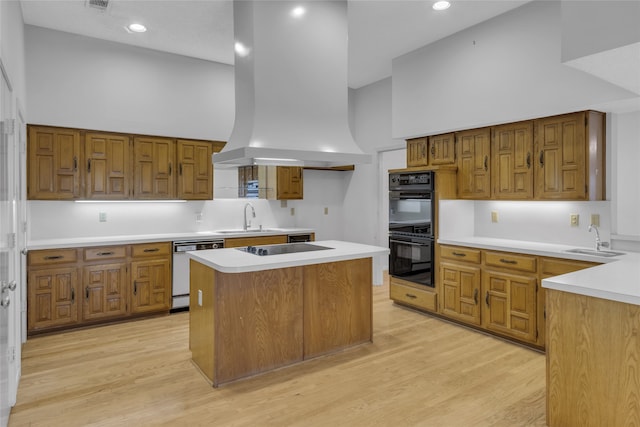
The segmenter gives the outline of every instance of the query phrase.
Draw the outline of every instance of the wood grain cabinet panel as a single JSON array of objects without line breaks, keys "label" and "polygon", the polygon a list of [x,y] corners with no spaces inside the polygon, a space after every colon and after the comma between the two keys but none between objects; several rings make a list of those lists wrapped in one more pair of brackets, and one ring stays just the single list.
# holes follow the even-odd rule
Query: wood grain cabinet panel
[{"label": "wood grain cabinet panel", "polygon": [[70,267],[50,268],[28,271],[28,331],[34,331],[63,326],[75,325],[78,321],[78,313],[76,297],[79,287],[79,272],[76,266]]},{"label": "wood grain cabinet panel", "polygon": [[480,285],[481,281],[480,266],[476,266],[458,263],[444,262],[440,262],[440,268],[441,288],[442,292],[440,308],[442,314],[464,322],[479,325],[481,321],[479,300],[480,296]]},{"label": "wood grain cabinet panel", "polygon": [[408,167],[428,166],[428,139],[425,137],[422,138],[416,138],[407,140],[406,161]]},{"label": "wood grain cabinet panel", "polygon": [[537,277],[483,269],[482,282],[484,293],[484,305],[483,324],[489,330],[508,335],[520,340],[535,343],[537,339],[537,323],[536,314],[537,304],[536,297]]},{"label": "wood grain cabinet panel", "polygon": [[492,158],[492,197],[496,199],[519,200],[528,200],[533,198],[533,171],[532,167],[533,159],[533,121],[528,121],[497,126],[493,127],[491,152]]},{"label": "wood grain cabinet panel", "polygon": [[371,258],[304,266],[304,359],[336,351],[337,350],[372,340],[372,275]]},{"label": "wood grain cabinet panel", "polygon": [[122,263],[106,264],[84,267],[83,276],[84,286],[82,290],[84,299],[82,320],[88,320],[100,319],[112,317],[120,317],[127,314],[126,288],[127,286],[126,263]]},{"label": "wood grain cabinet panel", "polygon": [[171,296],[171,269],[170,260],[166,259],[152,259],[141,261],[133,261],[131,264],[131,313],[139,313],[157,311],[166,311],[170,308]]},{"label": "wood grain cabinet panel", "polygon": [[491,156],[490,145],[491,135],[490,128],[478,129],[460,132],[456,134],[456,140],[458,163],[458,197],[464,199],[488,199],[491,195],[491,187],[490,183],[491,173]]},{"label": "wood grain cabinet panel", "polygon": [[213,168],[212,159],[213,147],[210,142],[201,141],[177,140],[178,181],[177,186],[178,189],[177,194],[178,199],[197,200],[211,200],[213,197]]},{"label": "wood grain cabinet panel", "polygon": [[136,136],[134,139],[134,198],[141,199],[175,199],[175,194],[174,174],[175,158],[175,147],[174,140],[165,138]]},{"label": "wood grain cabinet panel", "polygon": [[281,166],[276,168],[277,174],[277,193],[276,200],[290,200],[303,199],[303,167],[297,167]]},{"label": "wood grain cabinet panel", "polygon": [[535,120],[536,174],[535,198],[541,199],[588,200],[604,200],[604,114],[592,111],[587,111]]},{"label": "wood grain cabinet panel", "polygon": [[81,194],[81,173],[79,167],[81,156],[80,134],[79,130],[29,125],[28,130],[27,198],[34,200],[66,200],[79,198]]},{"label": "wood grain cabinet panel", "polygon": [[435,166],[442,165],[454,164],[456,159],[455,148],[455,133],[449,133],[441,135],[431,136],[428,139],[428,151],[429,165]]},{"label": "wood grain cabinet panel", "polygon": [[125,135],[89,132],[85,136],[86,180],[86,191],[85,198],[90,199],[112,199],[121,200],[130,198],[131,173],[130,152],[130,138]]}]

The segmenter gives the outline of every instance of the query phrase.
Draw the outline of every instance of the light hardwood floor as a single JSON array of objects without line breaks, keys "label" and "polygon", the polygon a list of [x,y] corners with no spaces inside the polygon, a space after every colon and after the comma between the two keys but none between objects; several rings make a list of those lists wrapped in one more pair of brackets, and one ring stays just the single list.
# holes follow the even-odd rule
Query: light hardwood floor
[{"label": "light hardwood floor", "polygon": [[12,410],[8,426],[193,426],[197,425],[230,426],[545,426],[545,360],[542,354],[444,321],[396,306],[388,299],[388,286],[374,287],[374,343],[213,389],[191,363],[188,345],[188,313],[28,339],[23,349],[23,371],[16,405]]}]

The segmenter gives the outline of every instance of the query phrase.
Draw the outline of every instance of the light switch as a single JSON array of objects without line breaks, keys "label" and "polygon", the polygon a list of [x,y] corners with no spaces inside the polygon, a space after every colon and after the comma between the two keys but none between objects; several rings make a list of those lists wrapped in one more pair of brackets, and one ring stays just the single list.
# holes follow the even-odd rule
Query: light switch
[{"label": "light switch", "polygon": [[599,227],[600,225],[600,215],[598,214],[591,214],[591,224],[596,225],[594,226]]},{"label": "light switch", "polygon": [[498,212],[496,211],[491,211],[491,222],[493,223],[497,223],[498,221]]},{"label": "light switch", "polygon": [[325,207],[324,210],[324,215],[328,215],[329,211],[328,207]]},{"label": "light switch", "polygon": [[99,222],[106,222],[107,220],[107,216],[106,212],[99,212]]},{"label": "light switch", "polygon": [[296,208],[292,207],[290,209],[290,215],[293,216],[295,215],[295,209]]},{"label": "light switch", "polygon": [[198,305],[201,306],[203,305],[203,299],[202,290],[198,290]]}]

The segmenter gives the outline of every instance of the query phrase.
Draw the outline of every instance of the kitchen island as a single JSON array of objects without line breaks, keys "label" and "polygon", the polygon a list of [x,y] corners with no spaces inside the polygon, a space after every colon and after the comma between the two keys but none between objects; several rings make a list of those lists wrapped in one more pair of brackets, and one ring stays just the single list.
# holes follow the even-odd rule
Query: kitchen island
[{"label": "kitchen island", "polygon": [[387,248],[337,241],[322,241],[311,244],[295,244],[311,246],[318,250],[262,256],[237,248],[190,252],[190,346],[193,362],[214,387],[243,378],[372,341],[372,257],[389,253]]}]

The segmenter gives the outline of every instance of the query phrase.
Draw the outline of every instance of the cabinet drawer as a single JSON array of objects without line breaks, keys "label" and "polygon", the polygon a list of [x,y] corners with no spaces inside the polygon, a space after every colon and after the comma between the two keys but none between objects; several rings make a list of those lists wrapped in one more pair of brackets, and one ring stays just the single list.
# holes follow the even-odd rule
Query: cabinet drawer
[{"label": "cabinet drawer", "polygon": [[132,245],[132,257],[147,257],[163,255],[170,255],[171,251],[171,243],[167,242],[159,242],[155,243],[149,243]]},{"label": "cabinet drawer", "polygon": [[468,262],[475,263],[480,263],[481,256],[480,255],[481,251],[478,249],[459,247],[445,246],[441,246],[440,253],[442,258]]},{"label": "cabinet drawer", "polygon": [[84,250],[84,260],[87,261],[109,259],[122,258],[126,257],[126,246],[111,246],[109,247],[102,247],[88,248]]},{"label": "cabinet drawer", "polygon": [[437,310],[437,293],[425,290],[421,290],[411,287],[393,283],[390,283],[390,298],[395,301],[420,308],[435,311]]},{"label": "cabinet drawer", "polygon": [[488,266],[493,266],[529,272],[536,272],[537,268],[537,261],[535,256],[521,255],[519,254],[485,251],[485,264]]},{"label": "cabinet drawer", "polygon": [[544,277],[560,275],[599,265],[599,263],[561,259],[540,258],[541,275]]},{"label": "cabinet drawer", "polygon": [[28,251],[28,257],[29,265],[46,265],[66,263],[75,263],[77,260],[77,253],[76,249],[52,249],[50,250],[46,250]]}]

